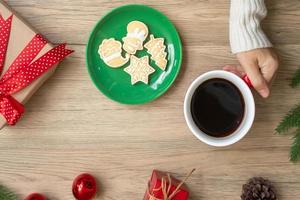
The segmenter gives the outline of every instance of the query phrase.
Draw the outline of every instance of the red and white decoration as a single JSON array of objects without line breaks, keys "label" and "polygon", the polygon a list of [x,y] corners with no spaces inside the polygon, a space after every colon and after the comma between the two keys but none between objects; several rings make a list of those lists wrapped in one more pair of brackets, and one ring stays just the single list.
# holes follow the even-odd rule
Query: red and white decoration
[{"label": "red and white decoration", "polygon": [[[48,42],[40,35],[36,34],[23,50],[17,57],[9,67],[5,73],[0,80],[0,112],[4,117],[9,125],[14,125],[18,120],[21,116],[24,111],[24,106],[13,97],[12,94],[16,93],[26,87],[39,77],[65,58],[67,56],[73,52],[73,51],[65,48],[66,44],[61,44],[53,48],[43,55],[34,61],[38,54]],[[10,34],[13,15],[5,20],[0,14],[0,74],[3,70]]]}]

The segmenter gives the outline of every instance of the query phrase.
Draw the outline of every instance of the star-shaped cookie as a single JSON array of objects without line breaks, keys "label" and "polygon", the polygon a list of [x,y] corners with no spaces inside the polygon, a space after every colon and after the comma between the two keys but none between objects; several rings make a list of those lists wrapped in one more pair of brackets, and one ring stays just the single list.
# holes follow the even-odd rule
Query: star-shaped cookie
[{"label": "star-shaped cookie", "polygon": [[155,69],[150,66],[149,63],[149,58],[150,57],[146,56],[139,58],[135,57],[137,56],[132,55],[130,59],[130,65],[123,70],[128,73],[131,77],[131,84],[133,85],[140,81],[146,84],[148,84],[148,79],[149,75],[155,72]]}]

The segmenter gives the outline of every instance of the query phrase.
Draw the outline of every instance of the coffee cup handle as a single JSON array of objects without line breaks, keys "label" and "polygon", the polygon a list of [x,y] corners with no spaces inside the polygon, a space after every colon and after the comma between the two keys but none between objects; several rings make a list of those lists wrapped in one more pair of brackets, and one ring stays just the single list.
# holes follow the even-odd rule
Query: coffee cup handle
[{"label": "coffee cup handle", "polygon": [[242,78],[245,83],[250,87],[248,88],[253,88],[253,86],[251,82],[251,81],[247,75],[244,75]]}]

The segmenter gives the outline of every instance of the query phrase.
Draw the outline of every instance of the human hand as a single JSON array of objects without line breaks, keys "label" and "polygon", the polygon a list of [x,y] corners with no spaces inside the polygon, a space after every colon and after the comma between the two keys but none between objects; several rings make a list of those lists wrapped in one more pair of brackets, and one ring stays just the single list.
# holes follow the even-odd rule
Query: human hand
[{"label": "human hand", "polygon": [[269,97],[270,92],[270,88],[271,83],[275,76],[279,65],[279,60],[277,55],[272,48],[263,48],[259,49],[255,49],[250,51],[238,53],[237,58],[242,66],[227,65],[223,67],[224,70],[229,71],[236,74],[241,77],[247,75],[249,78],[253,86],[260,95],[265,98]]}]

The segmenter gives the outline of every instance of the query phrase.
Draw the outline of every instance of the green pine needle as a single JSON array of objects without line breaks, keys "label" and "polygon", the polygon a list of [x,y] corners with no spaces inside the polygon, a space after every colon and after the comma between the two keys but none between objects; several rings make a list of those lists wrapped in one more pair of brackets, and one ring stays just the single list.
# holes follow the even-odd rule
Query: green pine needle
[{"label": "green pine needle", "polygon": [[17,200],[17,196],[15,194],[5,187],[0,185],[0,200]]},{"label": "green pine needle", "polygon": [[295,74],[292,80],[291,87],[295,88],[296,87],[300,85],[300,69],[298,69]]},{"label": "green pine needle", "polygon": [[[275,129],[278,134],[282,134],[287,132],[289,129],[293,128],[297,128],[297,129],[294,136],[293,137],[294,140],[292,145],[290,149],[290,159],[293,163],[294,162],[300,161],[300,103],[299,105],[289,111],[289,112],[279,124],[276,129]],[[292,80],[291,86],[294,88],[300,85],[300,69],[298,69],[295,74],[295,75]]]},{"label": "green pine needle", "polygon": [[276,130],[277,133],[282,134],[286,132],[291,128],[300,127],[300,105],[298,105],[289,112],[280,123],[277,127]]},{"label": "green pine needle", "polygon": [[290,159],[292,162],[296,162],[299,161],[300,155],[300,128],[298,128],[293,138],[294,140],[294,141],[291,147],[290,152]]}]

